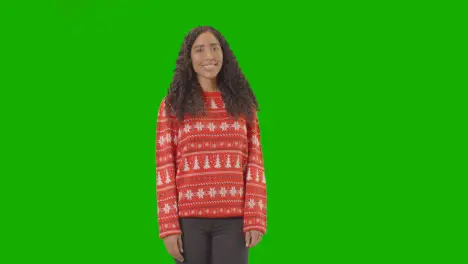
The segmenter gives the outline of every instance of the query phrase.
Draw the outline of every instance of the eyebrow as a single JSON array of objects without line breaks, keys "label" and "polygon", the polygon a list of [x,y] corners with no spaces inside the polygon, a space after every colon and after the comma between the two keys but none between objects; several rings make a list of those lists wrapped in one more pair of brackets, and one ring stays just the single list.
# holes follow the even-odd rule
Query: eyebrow
[{"label": "eyebrow", "polygon": [[[194,48],[203,47],[205,46],[202,44],[200,45],[194,45]],[[216,46],[220,44],[217,43],[211,43],[210,46]]]}]

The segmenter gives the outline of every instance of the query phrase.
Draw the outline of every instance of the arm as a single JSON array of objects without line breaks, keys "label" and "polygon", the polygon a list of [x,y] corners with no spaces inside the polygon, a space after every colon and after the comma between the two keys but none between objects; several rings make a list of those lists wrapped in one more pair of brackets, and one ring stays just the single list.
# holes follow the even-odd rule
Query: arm
[{"label": "arm", "polygon": [[176,163],[177,129],[176,120],[174,116],[166,114],[164,99],[159,106],[156,134],[156,182],[157,202],[158,216],[159,234],[160,238],[164,238],[170,235],[181,234],[179,223],[177,200],[177,192],[175,179],[176,173]]},{"label": "arm", "polygon": [[255,117],[252,123],[247,125],[248,151],[248,157],[245,172],[245,199],[244,222],[244,232],[252,230],[257,230],[264,234],[266,233],[266,207],[267,201],[266,184],[264,170],[264,166],[262,150],[260,138],[260,131],[257,114],[255,112]]}]

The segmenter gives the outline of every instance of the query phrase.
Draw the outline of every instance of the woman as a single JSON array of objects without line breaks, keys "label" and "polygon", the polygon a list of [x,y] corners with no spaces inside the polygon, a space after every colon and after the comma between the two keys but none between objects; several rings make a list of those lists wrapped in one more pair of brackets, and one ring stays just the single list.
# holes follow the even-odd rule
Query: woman
[{"label": "woman", "polygon": [[196,27],[186,36],[178,57],[174,77],[167,94],[160,104],[157,123],[156,144],[157,196],[159,233],[168,251],[175,258],[176,263],[201,264],[242,264],[248,262],[248,249],[258,244],[266,232],[266,187],[259,127],[257,115],[258,105],[253,93],[225,39],[217,30],[211,27]]}]

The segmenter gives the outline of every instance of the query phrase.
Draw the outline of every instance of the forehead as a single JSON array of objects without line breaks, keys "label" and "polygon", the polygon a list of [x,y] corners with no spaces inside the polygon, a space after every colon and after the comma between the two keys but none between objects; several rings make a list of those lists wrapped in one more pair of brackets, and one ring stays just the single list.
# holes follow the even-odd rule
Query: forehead
[{"label": "forehead", "polygon": [[219,44],[219,42],[217,38],[215,37],[213,33],[209,32],[204,32],[197,37],[193,45],[193,47],[202,45],[206,46],[214,44]]}]

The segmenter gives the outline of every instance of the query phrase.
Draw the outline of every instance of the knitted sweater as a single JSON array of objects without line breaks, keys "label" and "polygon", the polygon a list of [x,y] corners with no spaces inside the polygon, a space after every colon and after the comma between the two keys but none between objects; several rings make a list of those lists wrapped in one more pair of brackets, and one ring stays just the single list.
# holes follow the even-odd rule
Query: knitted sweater
[{"label": "knitted sweater", "polygon": [[179,219],[187,217],[212,218],[243,217],[244,224],[243,231],[256,230],[266,233],[266,187],[262,149],[260,142],[260,133],[257,114],[251,126],[243,118],[236,120],[227,114],[222,97],[221,92],[202,92],[207,116],[194,117],[186,115],[182,122],[178,122],[175,116],[166,113],[164,98],[160,104],[156,132],[156,183],[159,235],[161,239],[169,235],[182,233],[179,224]]}]

